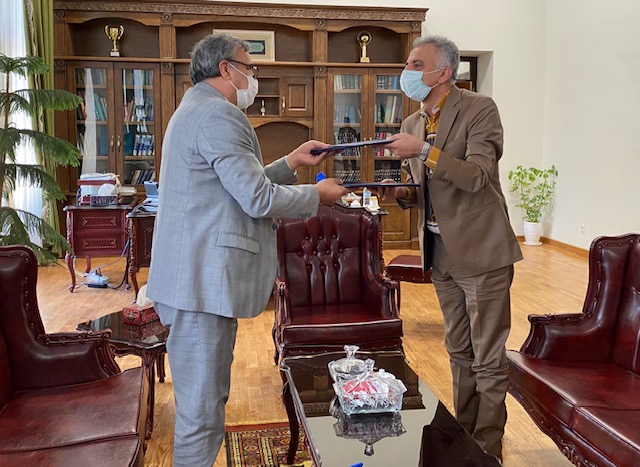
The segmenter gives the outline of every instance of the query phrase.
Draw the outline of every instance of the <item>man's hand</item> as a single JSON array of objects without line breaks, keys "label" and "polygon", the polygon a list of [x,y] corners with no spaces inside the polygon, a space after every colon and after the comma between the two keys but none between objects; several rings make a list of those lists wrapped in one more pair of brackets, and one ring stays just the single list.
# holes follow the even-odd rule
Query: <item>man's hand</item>
[{"label": "man's hand", "polygon": [[[377,187],[377,196],[381,199],[379,200],[402,198],[407,198],[409,194],[409,191],[407,187]],[[385,179],[379,182],[383,184],[387,183],[390,184],[396,182],[391,179]]]},{"label": "man's hand", "polygon": [[319,182],[315,185],[319,193],[320,197],[320,204],[331,204],[338,200],[350,191],[346,188],[342,187],[342,181],[338,179],[332,178],[328,178]]},{"label": "man's hand", "polygon": [[335,153],[335,151],[328,151],[319,155],[314,155],[309,152],[313,149],[322,149],[331,146],[328,144],[313,140],[311,140],[304,143],[287,155],[287,162],[292,171],[301,166],[315,166],[319,164],[327,158]]},{"label": "man's hand", "polygon": [[408,133],[399,133],[389,137],[388,139],[390,143],[379,146],[388,149],[389,149],[393,155],[403,159],[417,157],[424,146],[424,141]]}]

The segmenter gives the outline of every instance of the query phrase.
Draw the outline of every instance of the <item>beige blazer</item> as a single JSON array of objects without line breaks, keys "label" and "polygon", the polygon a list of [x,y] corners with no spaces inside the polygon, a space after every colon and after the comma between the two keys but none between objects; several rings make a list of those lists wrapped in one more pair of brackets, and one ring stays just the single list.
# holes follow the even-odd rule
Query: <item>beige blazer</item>
[{"label": "beige blazer", "polygon": [[[404,160],[403,168],[409,175],[411,181],[420,185],[416,201],[397,200],[403,208],[418,205],[418,229],[424,268],[430,267],[433,236],[425,227],[425,201],[430,197],[445,247],[455,265],[468,273],[479,274],[512,264],[523,257],[509,220],[506,201],[500,185],[498,160],[502,157],[503,143],[503,131],[497,107],[491,98],[472,92],[460,89],[454,86],[451,91],[442,110],[434,146],[442,150],[436,167],[431,176],[427,178],[425,164],[417,158]],[[419,111],[408,117],[403,123],[401,130],[423,140],[425,136],[426,117]]]}]

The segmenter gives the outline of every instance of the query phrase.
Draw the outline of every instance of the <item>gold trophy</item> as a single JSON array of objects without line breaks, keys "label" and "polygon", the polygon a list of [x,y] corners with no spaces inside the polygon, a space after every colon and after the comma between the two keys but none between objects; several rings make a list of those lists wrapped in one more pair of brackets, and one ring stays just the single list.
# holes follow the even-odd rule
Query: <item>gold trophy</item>
[{"label": "gold trophy", "polygon": [[117,47],[117,41],[120,40],[124,32],[124,28],[123,24],[118,27],[109,27],[107,24],[105,27],[105,33],[109,39],[113,41],[113,48],[110,52],[110,56],[120,56],[120,53]]},{"label": "gold trophy", "polygon": [[357,39],[359,43],[362,50],[362,53],[360,58],[360,62],[367,63],[371,61],[367,55],[367,45],[371,42],[372,38],[370,33],[366,31],[363,31],[358,34]]}]

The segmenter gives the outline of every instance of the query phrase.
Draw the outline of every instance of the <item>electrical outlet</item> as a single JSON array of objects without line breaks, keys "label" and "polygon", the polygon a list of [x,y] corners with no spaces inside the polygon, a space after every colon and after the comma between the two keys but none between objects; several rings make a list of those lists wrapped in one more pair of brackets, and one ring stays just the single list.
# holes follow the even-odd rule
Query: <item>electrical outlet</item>
[{"label": "electrical outlet", "polygon": [[580,228],[580,232],[584,234],[586,233],[586,224],[581,224]]}]

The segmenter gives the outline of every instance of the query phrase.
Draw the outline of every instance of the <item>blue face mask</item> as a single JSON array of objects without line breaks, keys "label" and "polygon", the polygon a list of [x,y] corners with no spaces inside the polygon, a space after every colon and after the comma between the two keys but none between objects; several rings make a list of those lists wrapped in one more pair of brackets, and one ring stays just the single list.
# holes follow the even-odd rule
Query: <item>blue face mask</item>
[{"label": "blue face mask", "polygon": [[422,80],[422,74],[437,72],[443,68],[440,68],[429,72],[423,72],[415,70],[403,70],[400,77],[400,87],[407,97],[418,102],[423,102],[431,91],[432,89],[436,87],[439,83],[431,87],[425,84]]}]

